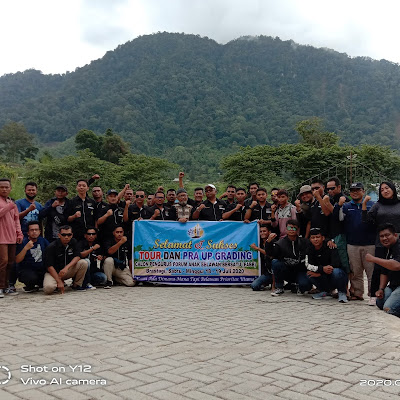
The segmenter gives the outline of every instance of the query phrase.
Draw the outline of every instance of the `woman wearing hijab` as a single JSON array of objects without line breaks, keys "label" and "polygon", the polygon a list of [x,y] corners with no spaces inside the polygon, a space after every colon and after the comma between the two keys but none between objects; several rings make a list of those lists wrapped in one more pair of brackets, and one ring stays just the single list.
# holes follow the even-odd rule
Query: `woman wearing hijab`
[{"label": "woman wearing hijab", "polygon": [[[377,227],[382,224],[386,223],[390,223],[394,225],[398,234],[400,231],[400,200],[398,199],[396,187],[391,181],[385,181],[380,184],[378,201],[367,211],[367,202],[371,199],[370,196],[365,196],[362,207],[362,216],[363,222],[367,222],[373,224]],[[375,264],[375,266],[371,282],[371,297],[369,303],[372,307],[376,302],[375,292],[379,289],[381,268],[379,265]],[[385,248],[381,245],[378,234],[377,236],[375,246],[375,257],[385,258]]]}]

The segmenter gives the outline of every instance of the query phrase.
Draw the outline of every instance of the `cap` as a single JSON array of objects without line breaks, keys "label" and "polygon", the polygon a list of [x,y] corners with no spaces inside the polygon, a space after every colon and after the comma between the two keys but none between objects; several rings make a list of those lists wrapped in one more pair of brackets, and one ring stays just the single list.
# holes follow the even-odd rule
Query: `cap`
[{"label": "cap", "polygon": [[299,196],[304,193],[308,192],[312,192],[312,189],[310,185],[304,185],[300,188],[299,195]]},{"label": "cap", "polygon": [[57,187],[56,185],[56,190],[59,189],[61,189],[67,192],[68,192],[68,190],[66,186],[64,185],[58,185]]},{"label": "cap", "polygon": [[181,193],[187,193],[187,191],[185,189],[182,188],[178,189],[178,190],[176,194],[179,195]]},{"label": "cap", "polygon": [[351,190],[354,189],[360,189],[364,190],[364,187],[362,183],[360,182],[356,182],[351,184],[349,189]]},{"label": "cap", "polygon": [[117,194],[117,196],[119,192],[117,190],[113,189],[109,189],[107,192],[107,195],[113,194]]},{"label": "cap", "polygon": [[208,187],[210,187],[215,190],[216,190],[216,189],[215,185],[211,184],[207,184],[205,187],[205,189]]}]

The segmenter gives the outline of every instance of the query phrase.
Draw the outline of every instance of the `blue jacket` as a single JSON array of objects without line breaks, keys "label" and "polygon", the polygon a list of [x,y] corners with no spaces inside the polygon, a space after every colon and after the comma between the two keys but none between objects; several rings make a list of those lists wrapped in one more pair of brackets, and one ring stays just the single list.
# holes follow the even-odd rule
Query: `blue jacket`
[{"label": "blue jacket", "polygon": [[[352,200],[342,205],[342,208],[344,216],[344,224],[347,243],[351,245],[363,246],[375,244],[376,232],[375,227],[369,223],[362,222],[362,203],[356,203]],[[333,214],[335,218],[339,219],[340,208],[338,204],[335,204]],[[367,204],[367,211],[371,208],[374,202],[370,201]]]}]

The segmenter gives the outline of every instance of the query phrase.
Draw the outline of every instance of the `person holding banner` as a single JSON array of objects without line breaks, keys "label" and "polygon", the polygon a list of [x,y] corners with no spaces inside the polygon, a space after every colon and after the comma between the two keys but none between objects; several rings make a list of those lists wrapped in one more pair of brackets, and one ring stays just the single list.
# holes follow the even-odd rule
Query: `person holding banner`
[{"label": "person holding banner", "polygon": [[176,214],[175,209],[171,208],[165,207],[164,200],[165,200],[165,196],[164,192],[158,190],[155,194],[155,202],[154,206],[148,209],[150,217],[150,220],[176,220]]},{"label": "person holding banner", "polygon": [[228,205],[225,213],[223,213],[222,217],[224,220],[241,221],[245,221],[245,217],[247,209],[245,203],[246,195],[246,190],[243,188],[238,188],[236,191],[236,197],[237,203],[233,203]]},{"label": "person holding banner", "polygon": [[113,285],[113,277],[117,283],[126,286],[134,286],[135,284],[131,273],[132,267],[132,254],[131,247],[126,236],[124,236],[124,231],[121,226],[117,226],[113,232],[113,240],[105,243],[106,253],[109,257],[105,259],[103,267],[107,280],[105,288],[111,288]]},{"label": "person holding banner", "polygon": [[213,184],[209,184],[205,186],[205,191],[207,199],[193,212],[192,219],[198,220],[213,221],[222,221],[222,216],[225,211],[226,207],[226,203],[215,196],[217,192],[216,188]]},{"label": "person holding banner", "polygon": [[266,252],[265,247],[267,242],[270,243],[276,240],[277,235],[275,233],[271,233],[269,225],[261,225],[260,228],[261,247],[259,247],[254,243],[250,245],[251,248],[260,252],[261,266],[261,275],[257,278],[251,283],[251,287],[253,291],[260,291],[266,286],[271,284],[273,287],[273,278],[271,266],[271,258]]},{"label": "person holding banner", "polygon": [[188,202],[188,197],[187,193],[185,189],[182,188],[177,191],[177,196],[178,202],[171,207],[175,209],[176,214],[176,218],[178,222],[184,223],[190,220],[193,210],[193,206],[189,205]]}]

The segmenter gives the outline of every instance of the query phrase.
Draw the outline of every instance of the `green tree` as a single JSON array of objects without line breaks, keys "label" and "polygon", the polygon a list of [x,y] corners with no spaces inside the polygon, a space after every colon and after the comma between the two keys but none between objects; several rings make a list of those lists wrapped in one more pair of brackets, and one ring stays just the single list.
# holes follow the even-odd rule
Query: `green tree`
[{"label": "green tree", "polygon": [[10,122],[2,127],[0,131],[0,154],[5,161],[15,163],[21,162],[28,158],[35,158],[38,151],[38,149],[35,145],[35,140],[34,135],[30,134],[22,123]]},{"label": "green tree", "polygon": [[95,155],[101,158],[101,153],[103,142],[103,137],[96,135],[92,130],[82,129],[76,134],[75,139],[76,150],[83,150],[87,149]]},{"label": "green tree", "polygon": [[335,133],[324,131],[323,122],[322,118],[313,117],[313,118],[301,121],[296,124],[296,130],[301,137],[304,144],[310,146],[318,148],[333,146],[338,145],[339,137]]},{"label": "green tree", "polygon": [[100,153],[100,158],[113,163],[117,164],[120,158],[125,155],[129,153],[129,144],[123,141],[123,139],[118,135],[113,133],[111,129],[107,129],[106,133],[102,139],[102,143]]}]

